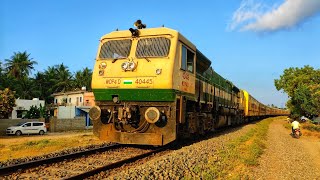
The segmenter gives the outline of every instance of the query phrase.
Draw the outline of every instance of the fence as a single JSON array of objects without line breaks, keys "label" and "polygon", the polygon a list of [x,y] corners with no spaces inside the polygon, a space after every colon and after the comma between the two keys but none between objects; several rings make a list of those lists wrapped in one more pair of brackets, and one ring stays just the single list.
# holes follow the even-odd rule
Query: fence
[{"label": "fence", "polygon": [[50,119],[49,130],[51,132],[67,131],[70,130],[82,130],[86,129],[86,122],[85,117],[74,118],[70,119],[58,119],[54,117]]}]

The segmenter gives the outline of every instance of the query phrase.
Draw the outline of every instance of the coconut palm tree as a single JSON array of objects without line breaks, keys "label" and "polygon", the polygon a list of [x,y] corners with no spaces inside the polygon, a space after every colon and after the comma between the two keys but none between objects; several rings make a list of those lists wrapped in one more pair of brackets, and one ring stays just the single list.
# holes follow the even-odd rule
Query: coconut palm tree
[{"label": "coconut palm tree", "polygon": [[16,96],[22,99],[31,99],[37,97],[39,97],[41,93],[37,88],[35,84],[33,79],[26,77],[22,77],[15,86]]},{"label": "coconut palm tree", "polygon": [[4,83],[3,85],[4,79],[3,75],[4,76],[3,74],[2,63],[0,60],[0,83],[1,81],[0,86],[0,90],[3,89],[4,89]]},{"label": "coconut palm tree", "polygon": [[37,90],[39,93],[39,98],[41,99],[45,99],[46,97],[46,92],[48,92],[49,87],[45,85],[47,84],[46,83],[45,74],[41,72],[37,72],[34,77],[33,81]]},{"label": "coconut palm tree", "polygon": [[56,92],[64,92],[72,89],[73,80],[72,77],[73,77],[69,70],[67,66],[66,67],[63,63],[59,65],[57,65],[55,66],[56,72],[56,79],[53,88],[55,93]]},{"label": "coconut palm tree", "polygon": [[3,72],[2,66],[2,62],[0,60],[0,75],[2,75],[2,70]]},{"label": "coconut palm tree", "polygon": [[85,67],[82,71],[78,71],[75,73],[74,86],[75,88],[79,88],[79,89],[84,86],[87,90],[91,90],[91,84],[92,74],[92,70],[86,67],[86,69]]},{"label": "coconut palm tree", "polygon": [[30,54],[29,54],[25,51],[23,52],[17,52],[19,53],[14,52],[14,56],[13,54],[10,59],[5,59],[6,63],[6,65],[5,63],[7,73],[17,79],[21,79],[23,77],[28,76],[32,69],[33,71],[35,65],[38,63],[36,61],[32,61],[33,58],[29,58]]}]

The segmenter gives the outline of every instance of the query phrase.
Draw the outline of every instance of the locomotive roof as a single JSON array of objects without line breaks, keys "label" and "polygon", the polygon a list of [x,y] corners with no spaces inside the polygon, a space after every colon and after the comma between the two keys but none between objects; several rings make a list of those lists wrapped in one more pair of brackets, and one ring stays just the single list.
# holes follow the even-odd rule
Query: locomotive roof
[{"label": "locomotive roof", "polygon": [[[143,36],[160,35],[171,35],[174,37],[179,37],[183,42],[187,43],[188,46],[193,49],[196,50],[197,58],[197,64],[198,70],[201,74],[209,68],[211,64],[211,61],[197,49],[195,45],[186,38],[180,33],[176,30],[165,27],[160,27],[158,28],[153,28],[139,29],[139,33],[140,31],[142,38]],[[105,39],[114,38],[132,37],[130,30],[122,30],[120,31],[114,31],[102,36],[101,40]]]},{"label": "locomotive roof", "polygon": [[[179,32],[175,30],[169,28],[163,27],[157,27],[159,28],[154,28],[138,29],[142,37],[144,36],[161,35],[172,35],[173,37],[177,37],[179,36],[188,41],[192,48],[195,48],[195,45],[182,36]],[[113,31],[109,33],[102,36],[101,40],[105,39],[114,38],[131,37],[132,35],[130,31],[128,30],[122,30],[120,31]]]}]

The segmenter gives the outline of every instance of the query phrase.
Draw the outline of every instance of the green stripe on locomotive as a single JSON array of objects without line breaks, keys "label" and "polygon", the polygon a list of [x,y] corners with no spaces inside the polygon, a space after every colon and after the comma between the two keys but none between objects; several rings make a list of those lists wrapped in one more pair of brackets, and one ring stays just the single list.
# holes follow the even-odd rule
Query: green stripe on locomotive
[{"label": "green stripe on locomotive", "polygon": [[194,99],[194,95],[192,94],[182,92],[172,89],[93,89],[93,92],[95,96],[95,100],[100,101],[112,101],[113,94],[114,95],[118,95],[120,101],[143,101],[147,102],[148,101],[155,101],[153,102],[160,101],[164,102],[171,101],[175,101],[176,97],[176,95],[184,95]]}]

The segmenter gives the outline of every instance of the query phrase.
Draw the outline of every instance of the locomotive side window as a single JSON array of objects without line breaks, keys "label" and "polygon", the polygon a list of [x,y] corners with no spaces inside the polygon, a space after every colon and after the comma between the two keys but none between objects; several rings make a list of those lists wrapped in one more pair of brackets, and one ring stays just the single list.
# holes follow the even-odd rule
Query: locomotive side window
[{"label": "locomotive side window", "polygon": [[99,54],[99,58],[104,59],[116,59],[127,58],[129,55],[132,43],[130,39],[127,39],[123,40],[112,40],[105,42],[102,46]]},{"label": "locomotive side window", "polygon": [[159,37],[155,38],[148,38],[140,39],[138,42],[136,53],[136,57],[140,58],[143,57],[164,57],[168,56],[170,47],[170,41],[168,38],[162,37]]},{"label": "locomotive side window", "polygon": [[185,45],[182,45],[182,49],[181,54],[182,52],[181,59],[181,69],[188,71],[192,73],[194,72],[194,60],[195,54],[184,46]]}]

